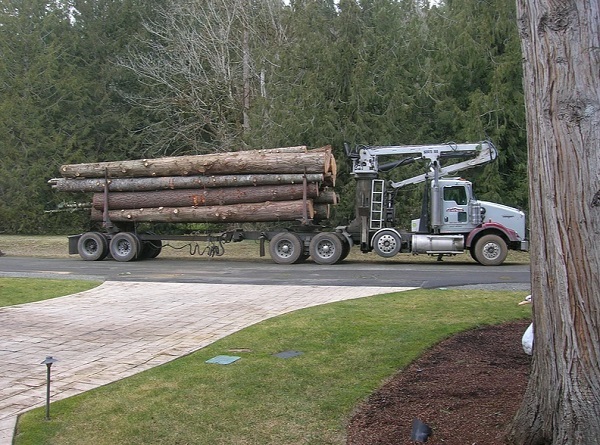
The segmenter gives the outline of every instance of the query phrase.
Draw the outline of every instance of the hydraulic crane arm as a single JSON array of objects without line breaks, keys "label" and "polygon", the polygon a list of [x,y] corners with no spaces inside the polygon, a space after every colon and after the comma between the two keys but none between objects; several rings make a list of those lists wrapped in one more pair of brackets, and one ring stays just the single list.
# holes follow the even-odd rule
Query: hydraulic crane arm
[{"label": "hydraulic crane arm", "polygon": [[[431,169],[438,169],[438,177],[440,177],[462,171],[492,162],[497,158],[497,151],[495,147],[490,141],[479,143],[480,148],[474,158],[465,161],[449,165],[445,167],[441,167],[437,161],[431,161]],[[401,188],[408,185],[420,183],[424,181],[429,177],[429,173],[420,175],[397,182],[390,182],[390,186],[395,189]]]},{"label": "hydraulic crane arm", "polygon": [[[397,166],[418,160],[429,160],[430,168],[437,170],[440,175],[448,174],[491,162],[497,158],[497,150],[490,141],[483,141],[475,144],[462,144],[450,143],[434,145],[381,146],[362,146],[352,153],[348,152],[348,156],[353,160],[353,174],[358,177],[365,175],[372,175],[388,169],[393,163],[379,166],[379,158],[383,156],[392,156],[397,154],[406,158],[396,162]],[[397,183],[392,183],[395,188],[424,181],[426,175],[420,175]],[[442,168],[439,160],[450,158],[466,158],[471,159]]]}]

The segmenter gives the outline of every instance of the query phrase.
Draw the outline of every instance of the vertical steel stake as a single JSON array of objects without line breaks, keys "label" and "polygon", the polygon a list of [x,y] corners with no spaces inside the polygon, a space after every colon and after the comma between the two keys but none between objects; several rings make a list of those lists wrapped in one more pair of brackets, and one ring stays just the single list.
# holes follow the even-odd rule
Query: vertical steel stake
[{"label": "vertical steel stake", "polygon": [[304,225],[308,224],[307,200],[307,184],[306,167],[303,176],[303,216],[302,225]]}]

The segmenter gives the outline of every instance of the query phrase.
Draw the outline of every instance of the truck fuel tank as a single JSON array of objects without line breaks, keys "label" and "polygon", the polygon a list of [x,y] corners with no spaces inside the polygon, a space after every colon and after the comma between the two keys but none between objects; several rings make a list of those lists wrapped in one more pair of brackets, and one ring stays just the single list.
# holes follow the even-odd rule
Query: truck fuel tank
[{"label": "truck fuel tank", "polygon": [[414,234],[412,237],[411,249],[412,253],[417,254],[425,253],[429,254],[448,253],[460,253],[464,252],[464,237],[461,235],[445,235],[423,234]]}]

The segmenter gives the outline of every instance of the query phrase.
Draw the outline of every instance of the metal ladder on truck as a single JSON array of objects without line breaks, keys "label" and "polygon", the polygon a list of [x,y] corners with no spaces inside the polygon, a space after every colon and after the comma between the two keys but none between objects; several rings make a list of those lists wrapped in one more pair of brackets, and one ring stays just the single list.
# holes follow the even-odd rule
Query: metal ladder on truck
[{"label": "metal ladder on truck", "polygon": [[370,228],[375,230],[380,229],[384,227],[384,180],[378,179],[372,179],[371,199],[370,220]]}]

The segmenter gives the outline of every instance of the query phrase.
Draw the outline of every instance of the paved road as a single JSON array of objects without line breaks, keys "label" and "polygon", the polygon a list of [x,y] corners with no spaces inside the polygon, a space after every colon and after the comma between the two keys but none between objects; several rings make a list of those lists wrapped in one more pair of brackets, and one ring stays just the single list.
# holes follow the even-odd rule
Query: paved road
[{"label": "paved road", "polygon": [[259,260],[252,262],[198,259],[183,260],[163,259],[123,263],[112,260],[97,262],[86,262],[77,258],[59,259],[45,259],[10,257],[1,257],[0,262],[0,276],[67,277],[79,277],[115,281],[193,282],[198,283],[240,284],[354,286],[392,286],[428,288],[483,284],[508,286],[513,283],[521,287],[530,285],[530,271],[528,265],[504,265],[496,267],[486,267],[471,263],[443,262],[413,263],[385,261],[377,262],[345,262],[331,266],[318,265],[311,262],[294,265],[277,265],[268,260]]}]

